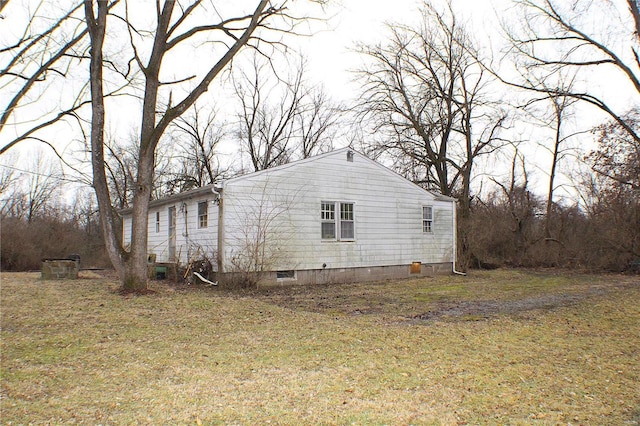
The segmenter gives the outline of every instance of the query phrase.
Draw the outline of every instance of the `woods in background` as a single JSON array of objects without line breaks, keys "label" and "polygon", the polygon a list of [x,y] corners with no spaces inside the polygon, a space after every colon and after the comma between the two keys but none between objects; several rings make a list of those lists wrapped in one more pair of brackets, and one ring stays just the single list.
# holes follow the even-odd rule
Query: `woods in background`
[{"label": "woods in background", "polygon": [[[459,199],[458,263],[462,268],[499,266],[568,267],[617,271],[640,269],[640,16],[636,0],[602,1],[513,0],[509,21],[503,23],[500,56],[488,49],[453,1],[445,3],[424,1],[418,22],[388,23],[385,41],[357,46],[362,65],[354,74],[361,89],[349,106],[333,100],[324,87],[308,78],[306,59],[286,44],[315,18],[293,7],[291,2],[257,1],[251,6],[210,11],[200,0],[156,3],[155,23],[130,12],[133,3],[114,1],[77,2],[67,9],[52,1],[41,1],[15,43],[0,49],[0,90],[6,100],[0,108],[1,266],[3,270],[37,269],[41,258],[79,253],[86,262],[99,267],[108,264],[105,247],[123,282],[134,290],[146,287],[146,241],[148,204],[150,200],[348,145],[383,163],[419,186]],[[119,98],[125,97],[137,112],[130,129],[114,129],[105,112],[117,110]],[[45,157],[40,154],[20,169],[12,148],[34,140],[56,155]],[[192,69],[171,67],[183,59],[181,49],[192,54],[204,46],[216,46],[218,55],[202,54],[210,62]],[[134,208],[133,246],[122,247],[117,209]],[[72,133],[62,149],[48,135]],[[219,103],[203,97],[215,83]],[[605,90],[596,83],[615,81],[617,91]],[[62,185],[78,195],[63,194]]]}]

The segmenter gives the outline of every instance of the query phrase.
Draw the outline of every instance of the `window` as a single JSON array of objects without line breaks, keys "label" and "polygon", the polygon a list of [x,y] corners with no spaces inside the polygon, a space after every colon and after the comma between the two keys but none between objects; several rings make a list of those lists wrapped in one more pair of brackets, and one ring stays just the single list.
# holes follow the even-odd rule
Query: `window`
[{"label": "window", "polygon": [[427,233],[431,233],[433,230],[433,208],[430,206],[423,206],[423,232]]},{"label": "window", "polygon": [[[355,236],[354,207],[354,203],[337,202],[321,202],[321,238],[324,240],[332,240],[347,241],[354,240]],[[336,220],[336,210],[339,210],[339,220]]]},{"label": "window", "polygon": [[354,240],[354,220],[353,203],[340,203],[340,240]]},{"label": "window", "polygon": [[276,274],[277,280],[295,280],[296,278],[296,274],[294,270],[285,270],[281,271],[277,271]]},{"label": "window", "polygon": [[321,235],[322,239],[336,239],[335,224],[335,203],[321,202]]},{"label": "window", "polygon": [[206,228],[208,225],[208,203],[209,202],[205,201],[203,202],[199,202],[198,205],[198,228]]},{"label": "window", "polygon": [[155,229],[156,233],[159,233],[160,231],[160,211],[156,212],[155,225]]}]

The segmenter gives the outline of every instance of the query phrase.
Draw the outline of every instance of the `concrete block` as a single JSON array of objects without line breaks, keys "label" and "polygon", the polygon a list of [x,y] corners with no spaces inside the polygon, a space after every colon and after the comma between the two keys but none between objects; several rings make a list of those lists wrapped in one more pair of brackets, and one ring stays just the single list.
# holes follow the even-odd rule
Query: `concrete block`
[{"label": "concrete block", "polygon": [[79,261],[71,259],[43,259],[41,273],[41,278],[45,280],[56,279],[77,279],[79,270]]}]

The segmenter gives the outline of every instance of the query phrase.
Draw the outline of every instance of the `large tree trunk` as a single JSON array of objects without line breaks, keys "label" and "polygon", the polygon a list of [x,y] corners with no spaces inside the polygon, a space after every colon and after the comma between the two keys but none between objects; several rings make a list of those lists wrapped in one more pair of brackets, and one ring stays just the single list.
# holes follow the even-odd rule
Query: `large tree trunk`
[{"label": "large tree trunk", "polygon": [[157,127],[156,116],[158,92],[160,86],[159,79],[160,68],[166,50],[167,32],[175,3],[168,1],[164,3],[161,13],[158,17],[158,22],[152,51],[148,64],[144,69],[145,80],[145,90],[142,111],[137,178],[134,189],[130,256],[126,264],[123,288],[125,292],[144,292],[148,285],[147,259],[148,218],[149,203],[153,186],[155,150],[160,138],[161,133],[156,131]]},{"label": "large tree trunk", "polygon": [[123,288],[125,292],[143,292],[147,290],[148,280],[147,262],[148,250],[147,232],[148,228],[148,216],[149,204],[153,184],[154,162],[153,150],[149,155],[141,149],[138,167],[138,176],[134,192],[132,216],[131,249],[130,256],[126,264],[125,276],[123,282]]},{"label": "large tree trunk", "polygon": [[90,54],[90,85],[92,110],[91,127],[91,140],[93,185],[97,198],[103,234],[108,255],[121,280],[124,280],[124,260],[125,254],[118,239],[115,226],[116,220],[115,214],[112,208],[105,170],[104,149],[104,137],[105,113],[103,83],[103,47],[106,30],[106,21],[108,10],[107,2],[103,1],[97,2],[97,17],[94,13],[92,1],[85,1],[85,11],[92,47]]},{"label": "large tree trunk", "polygon": [[[140,67],[145,78],[137,175],[134,188],[130,252],[125,252],[119,240],[116,225],[118,219],[112,209],[104,165],[104,139],[105,111],[103,87],[103,46],[106,33],[106,23],[108,11],[119,0],[114,0],[109,4],[107,0],[85,0],[85,13],[91,39],[91,60],[90,71],[92,110],[91,138],[94,181],[108,254],[119,275],[124,291],[142,293],[146,291],[148,282],[147,261],[148,211],[153,186],[155,151],[161,137],[171,122],[180,116],[204,94],[213,80],[231,61],[240,50],[249,43],[253,33],[260,26],[268,28],[264,21],[267,17],[276,15],[285,16],[285,6],[267,8],[270,0],[260,0],[252,14],[240,18],[228,19],[221,25],[195,27],[176,37],[177,27],[196,9],[200,2],[195,2],[189,7],[180,11],[183,15],[171,26],[175,0],[164,0],[157,16],[157,26],[155,30],[153,46],[146,66],[142,65],[142,59],[135,52],[135,61]],[[189,40],[192,35],[209,30],[221,30],[234,40],[227,50],[195,87],[191,89],[183,100],[172,106],[171,97],[165,111],[158,104],[158,93],[161,86],[159,77],[162,62],[167,52],[183,41]],[[232,29],[226,28],[236,25],[237,21],[246,21],[244,29]],[[242,31],[241,36],[234,35],[235,31]],[[97,11],[97,18],[94,13],[94,6]]]}]

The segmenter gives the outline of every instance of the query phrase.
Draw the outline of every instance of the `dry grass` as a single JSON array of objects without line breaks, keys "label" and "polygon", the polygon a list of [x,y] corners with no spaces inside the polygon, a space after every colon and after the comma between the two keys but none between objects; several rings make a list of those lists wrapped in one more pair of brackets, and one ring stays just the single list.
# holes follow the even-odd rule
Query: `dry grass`
[{"label": "dry grass", "polygon": [[115,281],[93,276],[74,281],[40,281],[37,274],[2,274],[2,365],[1,420],[3,424],[402,424],[640,424],[640,284],[637,277],[597,276],[509,271],[495,271],[464,277],[445,277],[385,283],[279,289],[240,294],[200,288],[173,288],[163,283],[154,283],[155,295],[125,298],[117,294]]}]

